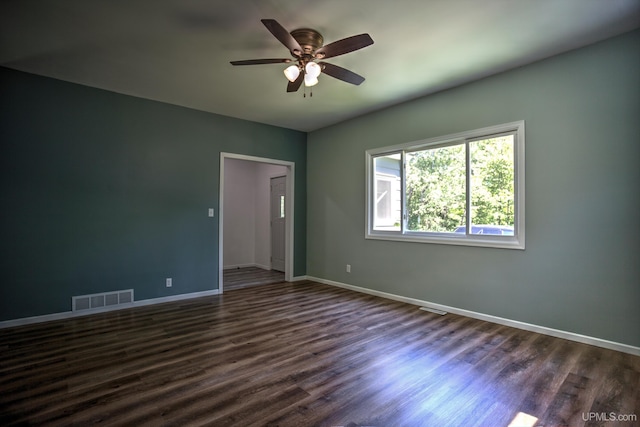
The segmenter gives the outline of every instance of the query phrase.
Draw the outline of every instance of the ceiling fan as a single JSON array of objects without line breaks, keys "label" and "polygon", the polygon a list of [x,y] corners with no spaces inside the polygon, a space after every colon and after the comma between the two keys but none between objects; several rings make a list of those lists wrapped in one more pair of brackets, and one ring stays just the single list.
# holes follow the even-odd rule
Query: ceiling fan
[{"label": "ceiling fan", "polygon": [[351,71],[333,64],[321,60],[352,52],[368,46],[374,43],[369,34],[361,34],[342,39],[325,45],[323,37],[319,32],[313,29],[305,28],[297,29],[289,32],[274,19],[262,19],[261,21],[266,27],[284,46],[288,48],[293,58],[277,59],[259,59],[231,61],[233,66],[285,63],[295,63],[284,70],[285,75],[289,81],[286,92],[296,92],[304,81],[306,88],[318,84],[318,76],[322,73],[351,84],[359,85],[366,79]]}]

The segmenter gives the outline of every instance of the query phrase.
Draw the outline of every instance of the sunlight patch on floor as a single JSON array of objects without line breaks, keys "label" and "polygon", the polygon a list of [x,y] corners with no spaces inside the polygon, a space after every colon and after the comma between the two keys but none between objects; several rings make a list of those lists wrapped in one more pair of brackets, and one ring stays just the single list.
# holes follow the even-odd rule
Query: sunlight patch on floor
[{"label": "sunlight patch on floor", "polygon": [[537,417],[521,412],[516,415],[516,416],[507,427],[534,427],[539,418],[535,418]]}]

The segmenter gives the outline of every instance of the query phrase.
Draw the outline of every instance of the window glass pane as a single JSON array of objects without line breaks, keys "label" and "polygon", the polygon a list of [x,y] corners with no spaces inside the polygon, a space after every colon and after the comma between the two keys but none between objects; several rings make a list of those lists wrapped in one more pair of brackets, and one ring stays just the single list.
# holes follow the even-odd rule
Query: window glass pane
[{"label": "window glass pane", "polygon": [[401,153],[397,153],[374,158],[374,173],[373,182],[375,198],[374,203],[374,229],[377,230],[399,231],[401,224]]},{"label": "window glass pane", "polygon": [[470,185],[471,199],[471,226],[470,234],[513,235],[515,219],[514,162],[514,134],[469,142],[471,173]]},{"label": "window glass pane", "polygon": [[406,188],[407,230],[412,231],[443,232],[455,232],[465,224],[465,189],[466,185],[465,158],[465,144],[460,144],[407,153],[406,158]]},{"label": "window glass pane", "polygon": [[280,207],[279,218],[284,218],[285,216],[285,197],[284,195],[280,195]]}]

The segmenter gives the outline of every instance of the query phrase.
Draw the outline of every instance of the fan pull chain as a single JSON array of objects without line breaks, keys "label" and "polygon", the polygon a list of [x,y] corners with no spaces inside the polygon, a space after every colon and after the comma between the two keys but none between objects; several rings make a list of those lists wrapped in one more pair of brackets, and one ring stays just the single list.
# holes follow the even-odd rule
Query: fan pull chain
[{"label": "fan pull chain", "polygon": [[[304,90],[303,97],[306,98],[306,87],[305,85]],[[310,88],[310,92],[309,97],[312,97],[313,95],[312,88]]]}]

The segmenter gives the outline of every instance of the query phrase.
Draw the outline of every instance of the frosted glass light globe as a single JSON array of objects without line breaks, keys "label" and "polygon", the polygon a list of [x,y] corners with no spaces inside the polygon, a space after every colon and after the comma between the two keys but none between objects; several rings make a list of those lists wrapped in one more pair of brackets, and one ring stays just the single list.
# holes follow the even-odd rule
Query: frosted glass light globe
[{"label": "frosted glass light globe", "polygon": [[307,75],[311,76],[312,78],[316,78],[319,76],[321,72],[321,68],[317,63],[313,62],[308,62],[310,63],[307,63],[305,68],[306,74]]},{"label": "frosted glass light globe", "polygon": [[284,73],[287,79],[291,82],[295,82],[298,77],[300,73],[300,70],[297,65],[292,65],[284,70]]}]

